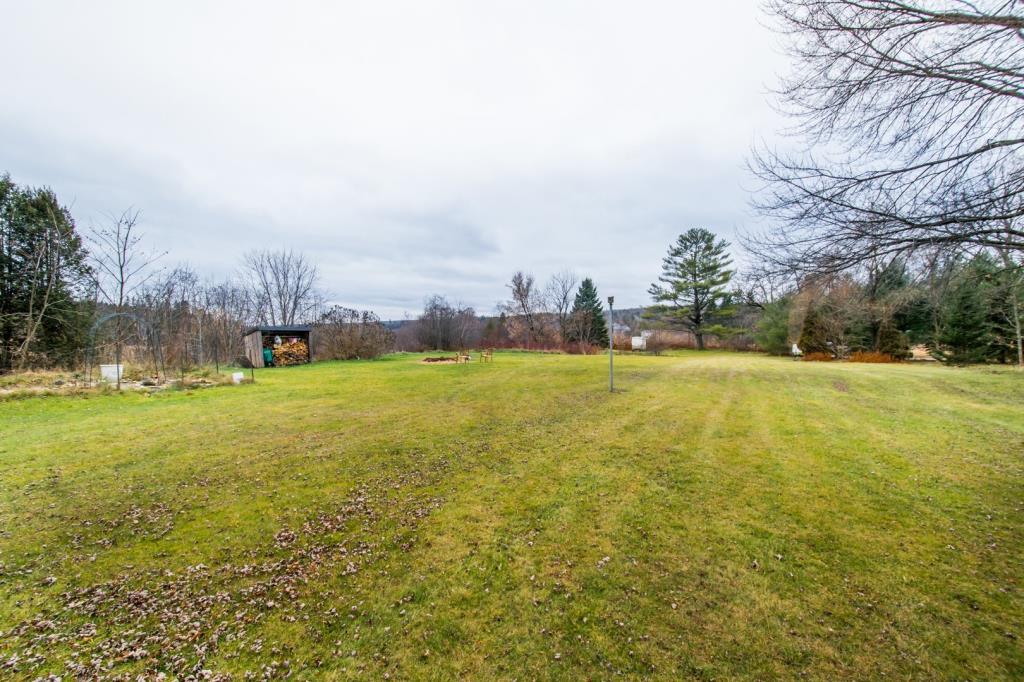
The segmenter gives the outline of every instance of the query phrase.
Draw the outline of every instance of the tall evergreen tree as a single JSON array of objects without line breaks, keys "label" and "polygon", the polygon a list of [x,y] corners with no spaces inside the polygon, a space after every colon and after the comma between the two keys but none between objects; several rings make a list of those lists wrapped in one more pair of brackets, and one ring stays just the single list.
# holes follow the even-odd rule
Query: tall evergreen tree
[{"label": "tall evergreen tree", "polygon": [[0,175],[0,369],[71,363],[82,345],[89,312],[82,296],[89,274],[85,250],[69,213],[50,190],[19,187],[6,175]]},{"label": "tall evergreen tree", "polygon": [[1008,286],[1012,278],[1018,274],[1014,265],[1003,266],[989,253],[981,253],[974,257],[968,265],[967,271],[979,284],[987,311],[986,321],[989,335],[986,360],[1006,363],[1015,360],[1017,352],[1015,334],[1011,321],[1012,315],[1013,296],[1018,293]]},{"label": "tall evergreen tree", "polygon": [[649,292],[657,304],[648,310],[652,316],[659,317],[672,324],[681,326],[695,335],[698,350],[705,349],[705,334],[714,333],[714,324],[732,315],[731,297],[726,288],[734,273],[729,267],[733,261],[727,253],[729,243],[722,239],[717,240],[712,232],[701,228],[693,228],[680,235],[665,257],[659,282],[651,285]]},{"label": "tall evergreen tree", "polygon": [[909,328],[910,317],[908,313],[912,310],[920,295],[912,286],[912,282],[906,262],[902,259],[897,258],[878,268],[872,268],[868,274],[865,290],[866,303],[869,315],[868,328],[869,337],[865,348],[901,359],[910,357],[910,337],[903,331]]},{"label": "tall evergreen tree", "polygon": [[993,314],[990,303],[992,287],[988,281],[990,273],[989,262],[976,257],[961,271],[940,304],[938,333],[930,344],[930,351],[942,361],[954,364],[965,364],[983,362],[991,358],[995,339],[993,327]]},{"label": "tall evergreen tree", "polygon": [[607,345],[609,341],[609,333],[604,316],[604,311],[595,286],[590,278],[584,278],[576,294],[569,318],[570,322],[566,337],[570,342],[585,343],[596,345]]}]

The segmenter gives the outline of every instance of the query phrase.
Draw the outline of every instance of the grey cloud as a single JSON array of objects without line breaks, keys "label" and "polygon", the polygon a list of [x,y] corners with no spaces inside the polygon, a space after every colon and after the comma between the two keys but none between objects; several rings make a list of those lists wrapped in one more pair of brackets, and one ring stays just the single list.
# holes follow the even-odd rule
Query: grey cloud
[{"label": "grey cloud", "polygon": [[762,95],[778,69],[771,36],[759,22],[758,0],[725,0],[698,8],[688,3],[546,3],[539,9],[481,4],[344,4],[198,3],[184,11],[139,4],[19,3],[0,26],[0,56],[20,67],[0,73],[2,91],[17,93],[0,112],[0,167],[22,183],[51,185],[84,226],[131,206],[143,210],[143,227],[153,247],[212,275],[226,276],[249,247],[295,247],[317,260],[333,300],[391,317],[418,310],[425,295],[438,292],[488,312],[506,295],[505,283],[514,269],[529,269],[541,279],[566,267],[594,277],[602,294],[615,294],[624,305],[642,305],[666,247],[683,229],[700,224],[730,237],[737,225],[749,225],[742,160],[752,139],[770,134],[779,124]]}]

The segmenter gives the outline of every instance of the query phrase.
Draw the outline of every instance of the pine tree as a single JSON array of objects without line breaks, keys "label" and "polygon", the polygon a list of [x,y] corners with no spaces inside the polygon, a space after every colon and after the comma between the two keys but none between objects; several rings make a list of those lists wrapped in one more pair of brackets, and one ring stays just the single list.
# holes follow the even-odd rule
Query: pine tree
[{"label": "pine tree", "polygon": [[933,354],[945,363],[964,364],[984,362],[989,358],[994,340],[989,302],[989,287],[985,280],[984,264],[974,260],[961,273],[941,304],[939,330],[930,346]]},{"label": "pine tree", "polygon": [[85,248],[69,211],[61,206],[52,190],[20,187],[7,175],[0,175],[0,371],[37,365],[72,364],[84,341],[88,323],[89,305],[83,301],[90,275]]},{"label": "pine tree", "polygon": [[729,245],[724,239],[716,240],[714,234],[702,228],[694,228],[679,236],[664,259],[660,283],[651,284],[649,292],[658,304],[649,309],[650,314],[683,327],[695,335],[699,351],[705,349],[704,336],[712,331],[713,318],[726,318],[734,314],[730,304],[731,297],[726,288],[734,273],[729,267],[733,262],[726,252]]},{"label": "pine tree", "polygon": [[756,324],[754,331],[754,338],[757,344],[763,351],[775,355],[784,355],[790,353],[789,336],[789,323],[791,304],[791,300],[787,298],[766,304],[763,309],[763,314]]},{"label": "pine tree", "polygon": [[880,269],[870,271],[866,285],[866,305],[869,312],[867,348],[899,359],[908,358],[910,354],[910,339],[902,330],[908,327],[906,311],[911,310],[916,301],[917,295],[911,286],[911,278],[904,260],[896,258]]},{"label": "pine tree", "polygon": [[604,311],[595,286],[590,278],[584,278],[576,294],[570,316],[570,323],[567,336],[568,341],[602,346],[609,344],[609,335],[604,316]]}]

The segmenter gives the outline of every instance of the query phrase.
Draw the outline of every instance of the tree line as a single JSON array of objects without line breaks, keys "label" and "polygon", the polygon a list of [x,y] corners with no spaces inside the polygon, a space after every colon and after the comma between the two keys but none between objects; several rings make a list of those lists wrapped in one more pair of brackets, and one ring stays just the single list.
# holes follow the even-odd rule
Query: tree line
[{"label": "tree line", "polygon": [[534,276],[523,271],[515,272],[507,285],[509,297],[498,304],[498,315],[479,316],[473,308],[449,301],[443,295],[432,295],[426,299],[423,311],[417,318],[398,328],[396,346],[403,350],[457,350],[478,347],[548,350],[556,349],[584,353],[608,346],[609,334],[603,307],[593,280],[588,277],[580,278],[569,269],[554,274],[545,284],[538,284]]},{"label": "tree line", "polygon": [[792,270],[780,272],[758,261],[737,278],[726,242],[705,229],[696,228],[683,233],[669,248],[658,280],[649,291],[655,303],[644,314],[650,328],[686,329],[694,336],[696,349],[705,349],[705,338],[727,339],[749,333],[759,349],[775,354],[800,353],[823,360],[867,357],[875,361],[897,361],[910,358],[914,347],[926,349],[931,358],[952,364],[996,363],[1024,365],[1024,271],[1020,253],[1003,246],[917,251],[874,259],[838,272]]},{"label": "tree line", "polygon": [[[793,69],[776,90],[780,108],[792,118],[790,151],[780,152],[762,145],[751,155],[750,168],[762,182],[752,201],[768,226],[762,231],[740,235],[749,267],[737,276],[726,243],[700,227],[685,232],[669,249],[642,323],[651,329],[686,330],[697,348],[750,334],[760,348],[779,354],[799,350],[826,359],[869,353],[878,358],[902,359],[916,346],[926,347],[934,358],[949,362],[1024,362],[1021,326],[1024,283],[1024,5],[1013,0],[894,2],[887,0],[772,0],[767,4],[792,58]],[[504,311],[520,345],[543,339],[531,281],[519,276],[511,281],[512,299]]]},{"label": "tree line", "polygon": [[243,255],[234,274],[221,279],[203,278],[190,265],[163,266],[166,254],[147,250],[139,225],[139,211],[128,210],[83,234],[50,189],[19,186],[8,175],[0,176],[0,371],[55,367],[81,367],[94,360],[126,361],[165,375],[197,366],[237,362],[243,355],[241,332],[250,325],[311,323],[317,327],[315,356],[342,359],[378,356],[392,347],[392,335],[373,313],[326,305],[317,267],[303,255],[290,250],[254,250]]},{"label": "tree line", "polygon": [[[920,345],[947,363],[1014,362],[1024,367],[1022,328],[1024,269],[1024,4],[1011,0],[892,2],[888,0],[770,0],[768,5],[791,56],[794,68],[777,89],[780,108],[792,118],[792,144],[785,153],[762,145],[751,154],[750,169],[763,182],[752,200],[767,227],[739,237],[749,266],[737,274],[726,242],[702,227],[685,231],[670,247],[650,291],[651,303],[637,324],[652,330],[687,334],[697,348],[746,337],[768,352],[788,353],[794,344],[806,353],[837,359],[864,352],[898,360]],[[338,338],[328,353],[353,358],[380,351],[392,336],[371,313],[325,309],[315,265],[291,251],[248,253],[234,276],[218,282],[202,280],[189,267],[153,268],[160,255],[144,253],[136,228],[138,213],[126,212],[85,240],[50,190],[19,187],[7,176],[0,177],[0,370],[81,363],[85,347],[147,353],[161,366],[225,361],[239,354],[237,329],[246,324],[316,321]],[[396,330],[395,347],[412,349],[509,346],[587,351],[602,347],[610,337],[594,282],[565,271],[542,285],[522,270],[513,274],[497,316],[483,318],[470,308],[437,296],[428,298],[421,316]]]},{"label": "tree line", "polygon": [[857,273],[804,277],[770,297],[763,297],[761,286],[752,279],[747,294],[763,311],[754,335],[760,347],[769,352],[786,354],[794,343],[803,353],[839,359],[866,352],[879,354],[885,359],[908,359],[914,346],[926,348],[934,359],[956,364],[996,362],[1024,365],[1024,346],[1020,311],[1024,297],[1024,269],[1011,261],[1001,261],[987,251],[969,256],[950,256],[938,259],[912,259],[894,258],[867,265]]},{"label": "tree line", "polygon": [[[161,267],[164,254],[145,250],[136,211],[126,211],[84,237],[50,190],[19,187],[6,176],[0,179],[0,369],[79,365],[103,358],[149,367],[165,375],[196,366],[237,362],[243,355],[241,332],[247,325],[313,323],[314,355],[322,359],[372,358],[393,350],[450,350],[480,347],[508,347],[590,353],[606,348],[614,335],[594,281],[564,269],[541,284],[525,270],[513,273],[497,315],[486,316],[437,294],[427,298],[421,315],[392,331],[371,312],[327,306],[316,265],[294,251],[252,251],[243,255],[234,274],[221,280],[204,279],[190,266]],[[952,363],[996,362],[1024,364],[1022,325],[1024,274],[1018,252],[1006,247],[924,250],[880,258],[838,272],[772,268],[772,261],[757,260],[740,276],[734,268],[729,243],[704,228],[686,230],[668,249],[658,278],[648,289],[653,303],[628,327],[631,334],[648,329],[652,349],[691,344],[698,349],[743,337],[769,353],[789,354],[794,344],[806,354],[842,359],[866,351],[895,361],[910,356],[912,346],[925,346],[935,358]],[[681,331],[688,337],[660,337],[656,334]]]},{"label": "tree line", "polygon": [[793,70],[777,89],[779,108],[792,117],[792,151],[784,153],[762,146],[751,155],[751,169],[764,182],[753,202],[768,227],[742,237],[757,274],[749,278],[747,292],[765,310],[758,337],[764,347],[780,351],[785,342],[796,342],[807,351],[840,357],[856,349],[871,349],[900,358],[910,344],[925,344],[937,358],[951,362],[1024,362],[1021,335],[1022,271],[1024,260],[1024,5],[1013,0],[891,2],[887,0],[771,0],[768,5],[793,61]]}]

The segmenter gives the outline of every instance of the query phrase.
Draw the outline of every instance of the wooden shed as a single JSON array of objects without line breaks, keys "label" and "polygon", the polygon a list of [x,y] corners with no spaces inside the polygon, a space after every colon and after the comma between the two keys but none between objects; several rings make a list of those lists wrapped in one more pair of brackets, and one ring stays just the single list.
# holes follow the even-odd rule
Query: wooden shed
[{"label": "wooden shed", "polygon": [[255,368],[267,367],[264,357],[264,349],[269,349],[275,358],[274,366],[304,364],[312,361],[311,340],[311,327],[307,325],[267,325],[248,328],[243,335],[245,355]]}]

